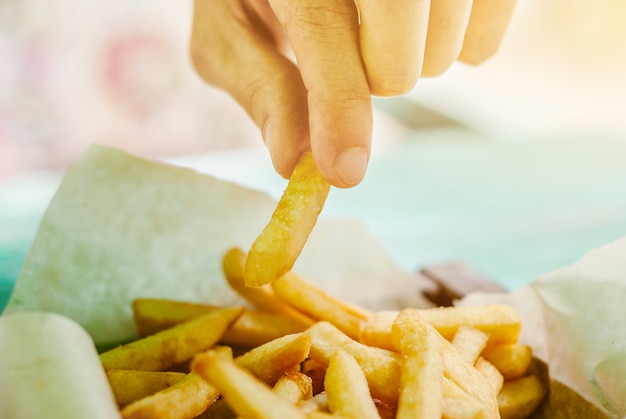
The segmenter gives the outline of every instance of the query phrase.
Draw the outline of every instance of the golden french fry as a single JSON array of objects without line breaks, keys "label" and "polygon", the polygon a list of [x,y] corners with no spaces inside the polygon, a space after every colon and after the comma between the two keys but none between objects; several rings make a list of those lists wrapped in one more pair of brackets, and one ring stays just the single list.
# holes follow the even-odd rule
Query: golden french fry
[{"label": "golden french fry", "polygon": [[436,331],[422,320],[414,310],[403,310],[398,315],[393,323],[392,330],[394,340],[398,342],[401,358],[401,369],[398,404],[396,417],[402,419],[422,418],[427,419],[440,419],[442,415],[442,397],[443,363],[442,346]]},{"label": "golden french fry", "polygon": [[244,311],[243,307],[221,309],[190,320],[170,328],[122,346],[117,347],[101,354],[100,359],[104,369],[132,369],[148,371],[157,371],[164,370],[173,365],[190,359],[196,354],[209,348],[216,344],[227,329]]},{"label": "golden french fry", "polygon": [[518,378],[525,374],[532,360],[532,348],[526,344],[518,343],[512,344],[488,346],[483,352],[482,356],[496,367],[501,373],[506,381]]},{"label": "golden french fry", "polygon": [[442,384],[442,418],[447,419],[491,419],[495,416],[490,416],[485,406],[476,399],[465,392],[457,385],[449,379],[444,377]]},{"label": "golden french fry", "polygon": [[330,414],[326,392],[323,391],[314,395],[314,396],[299,403],[298,406],[302,412],[306,413],[309,419],[313,413],[317,412],[326,413]]},{"label": "golden french fry", "polygon": [[323,207],[331,185],[319,173],[311,152],[304,152],[300,158],[269,222],[252,245],[247,258],[245,268],[245,281],[248,286],[257,287],[272,282],[289,271],[300,254],[312,230]]},{"label": "golden french fry", "polygon": [[271,285],[276,295],[284,301],[313,318],[330,322],[353,339],[359,339],[361,324],[371,316],[371,312],[336,298],[309,282],[293,271],[290,271],[280,278],[274,281]]},{"label": "golden french fry", "polygon": [[460,326],[452,340],[452,344],[466,362],[473,366],[488,342],[489,337],[485,332],[470,326]]},{"label": "golden french fry", "polygon": [[306,332],[284,336],[257,347],[236,358],[235,361],[237,365],[248,370],[255,376],[262,381],[268,384],[272,384],[277,380],[288,370],[302,363],[309,355],[311,344],[311,338]]},{"label": "golden french fry", "polygon": [[140,399],[126,406],[121,412],[123,419],[160,418],[194,418],[202,413],[210,405],[217,400],[220,394],[216,388],[210,385],[196,374],[190,373],[183,379],[173,386],[158,392],[150,396]]},{"label": "golden french fry", "polygon": [[290,370],[287,370],[283,376],[278,379],[272,389],[274,393],[295,404],[305,399],[311,398],[313,396],[312,389],[312,381],[310,377],[298,371],[296,367]]},{"label": "golden french fry", "polygon": [[278,419],[286,418],[303,419],[307,416],[293,404],[276,394],[264,383],[258,379],[247,370],[232,362],[210,352],[196,356],[192,362],[192,371],[200,376],[210,384],[218,389],[233,411],[242,417],[251,418]]},{"label": "golden french fry", "polygon": [[354,357],[362,369],[367,379],[372,396],[392,405],[396,404],[398,395],[397,391],[400,374],[399,356],[395,353],[364,345],[352,339],[330,323],[322,321],[310,327],[307,332],[311,337],[311,346],[310,357],[327,367],[337,349],[342,349]]},{"label": "golden french fry", "polygon": [[499,409],[502,419],[520,419],[528,417],[541,403],[547,392],[547,387],[536,375],[532,374],[514,380],[506,381],[498,395],[497,399]]},{"label": "golden french fry", "polygon": [[[416,309],[425,321],[433,326],[446,340],[452,340],[460,326],[470,326],[489,334],[489,344],[516,343],[521,330],[521,321],[518,315],[511,307],[500,304],[490,304],[490,305],[466,307],[442,307],[422,309]],[[392,350],[391,333],[391,327],[399,311],[381,311],[373,314],[362,326],[360,340],[366,344]]]},{"label": "golden french fry", "polygon": [[186,374],[178,372],[144,371],[128,370],[107,370],[106,375],[116,400],[119,406],[123,407],[130,403],[143,398],[170,387],[185,377]]},{"label": "golden french fry", "polygon": [[212,404],[201,414],[195,419],[236,419],[237,416],[226,402],[224,399],[220,398]]},{"label": "golden french fry", "polygon": [[475,367],[479,372],[489,383],[494,390],[495,393],[498,394],[502,387],[504,380],[503,376],[497,368],[483,357],[479,357],[475,363]]},{"label": "golden french fry", "polygon": [[[191,372],[172,386],[155,393],[147,397],[138,400],[126,406],[121,412],[123,419],[161,418],[166,419],[195,418],[203,412],[219,398],[219,392],[196,374]],[[225,359],[232,359],[232,350],[228,347],[215,347],[211,352]]]},{"label": "golden french fry", "polygon": [[238,294],[256,308],[261,311],[272,313],[282,314],[300,323],[306,328],[314,323],[312,319],[292,307],[276,296],[272,288],[268,285],[260,287],[249,287],[245,284],[244,271],[246,256],[242,250],[237,248],[231,248],[225,253],[222,263],[223,270],[227,281],[230,287]]},{"label": "golden french fry", "polygon": [[147,336],[169,328],[188,320],[220,309],[222,308],[209,305],[170,300],[165,299],[147,298],[138,298],[133,301],[132,305],[134,322],[139,336]]},{"label": "golden french fry", "polygon": [[360,419],[380,419],[380,415],[372,398],[371,398],[367,380],[362,370],[354,357],[343,350],[339,349],[331,358],[326,372],[324,384],[329,408],[331,412],[345,418]]},{"label": "golden french fry", "polygon": [[[442,337],[439,333],[432,334],[441,342],[443,350],[443,354],[444,376],[456,384],[464,391],[477,399],[486,407],[488,414],[493,416],[497,415],[497,407],[496,394],[491,386],[475,367],[466,362],[450,342]],[[411,314],[418,317],[422,316],[422,311],[411,308],[402,310],[403,313]],[[396,350],[400,350],[399,334],[392,333],[392,341]]]}]

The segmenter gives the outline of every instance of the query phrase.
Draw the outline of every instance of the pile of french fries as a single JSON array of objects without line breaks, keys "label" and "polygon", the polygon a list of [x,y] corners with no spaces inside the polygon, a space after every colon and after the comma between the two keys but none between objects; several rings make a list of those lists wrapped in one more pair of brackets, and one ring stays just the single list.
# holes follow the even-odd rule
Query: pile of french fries
[{"label": "pile of french fries", "polygon": [[100,357],[123,418],[359,418],[527,418],[539,405],[548,391],[544,376],[535,370],[531,348],[518,341],[521,327],[519,316],[509,307],[502,305],[471,307],[407,308],[396,311],[373,312],[333,297],[292,271],[261,287],[248,287],[245,282],[246,252],[233,247],[223,258],[223,272],[228,283],[246,303],[238,307],[222,307],[158,299],[138,299],[133,302],[134,319],[141,339],[102,353]]}]

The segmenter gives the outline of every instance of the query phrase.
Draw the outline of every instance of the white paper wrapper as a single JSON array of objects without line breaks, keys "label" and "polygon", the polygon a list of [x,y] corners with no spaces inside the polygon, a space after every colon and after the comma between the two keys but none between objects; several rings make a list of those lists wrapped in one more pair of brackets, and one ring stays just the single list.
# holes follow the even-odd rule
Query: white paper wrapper
[{"label": "white paper wrapper", "polygon": [[525,288],[507,295],[472,294],[461,301],[460,305],[474,305],[489,302],[504,302],[515,307],[523,318],[523,330],[521,340],[533,346],[536,356],[548,364],[551,378],[567,386],[599,409],[593,413],[576,412],[574,417],[594,417],[602,411],[609,417],[626,418],[626,238],[618,241],[592,251],[573,264],[542,276]]},{"label": "white paper wrapper", "polygon": [[88,334],[74,321],[54,313],[30,312],[0,316],[0,403],[0,418],[15,419],[50,418],[77,419],[115,419],[121,417],[101,363],[92,340]]},{"label": "white paper wrapper", "polygon": [[[159,297],[229,306],[239,301],[223,278],[221,263],[224,254],[232,245],[247,250],[270,218],[277,201],[265,194],[183,168],[140,159],[116,149],[93,145],[69,170],[47,210],[5,312],[43,310],[59,313],[75,320],[84,327],[101,347],[132,339],[136,335],[131,314],[131,301],[138,297]],[[387,308],[402,305],[423,305],[416,286],[408,275],[396,266],[378,243],[358,221],[345,219],[335,220],[320,219],[295,267],[297,271],[333,294],[371,308]]]}]

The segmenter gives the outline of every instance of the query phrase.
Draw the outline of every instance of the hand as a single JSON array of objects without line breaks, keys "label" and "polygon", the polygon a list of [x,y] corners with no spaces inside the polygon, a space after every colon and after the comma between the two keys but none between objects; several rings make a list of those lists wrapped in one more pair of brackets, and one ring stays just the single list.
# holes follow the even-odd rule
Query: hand
[{"label": "hand", "polygon": [[365,173],[371,149],[372,117],[371,95],[389,96],[403,94],[412,89],[420,77],[442,74],[456,59],[472,64],[478,64],[493,55],[497,49],[517,0],[356,0],[358,7],[353,0],[195,0],[190,52],[195,69],[205,81],[230,93],[243,107],[260,128],[275,168],[284,178],[289,176],[300,154],[310,148],[322,174],[333,186],[352,187],[361,181]]}]

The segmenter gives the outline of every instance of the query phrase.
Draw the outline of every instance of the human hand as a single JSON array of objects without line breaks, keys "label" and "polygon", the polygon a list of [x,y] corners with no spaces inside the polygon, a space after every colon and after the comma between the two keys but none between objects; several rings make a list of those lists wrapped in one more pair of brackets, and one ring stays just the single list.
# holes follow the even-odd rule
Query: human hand
[{"label": "human hand", "polygon": [[284,177],[289,177],[301,153],[310,148],[322,175],[335,187],[352,187],[359,183],[365,174],[371,149],[372,117],[371,97],[400,95],[412,89],[421,76],[434,76],[442,73],[456,60],[478,65],[496,52],[517,0],[392,0],[265,0],[195,0],[190,50],[193,63],[199,75],[207,82],[230,93],[248,113],[260,129],[276,170]]}]

